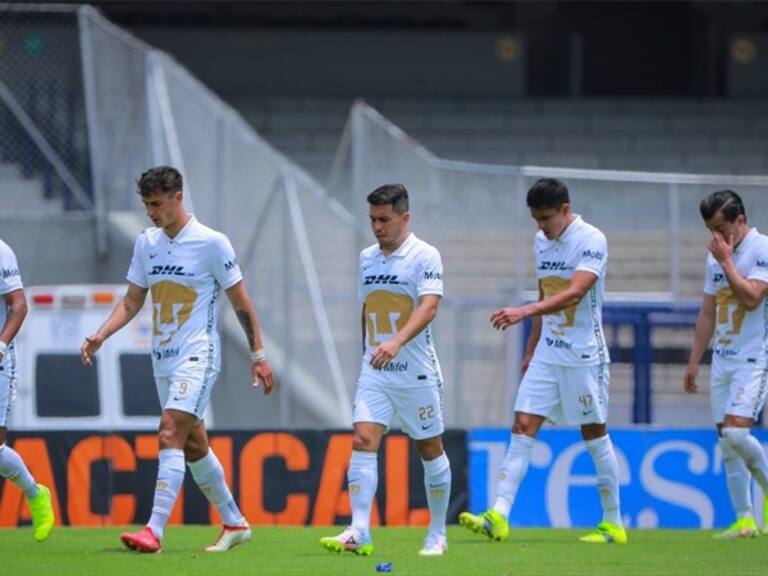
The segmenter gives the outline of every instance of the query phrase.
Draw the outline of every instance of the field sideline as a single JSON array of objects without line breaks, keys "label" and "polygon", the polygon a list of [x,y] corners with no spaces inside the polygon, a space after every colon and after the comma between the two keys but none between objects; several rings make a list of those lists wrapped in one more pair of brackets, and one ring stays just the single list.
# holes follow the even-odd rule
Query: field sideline
[{"label": "field sideline", "polygon": [[215,539],[218,530],[211,527],[169,527],[163,554],[145,557],[125,550],[117,538],[123,528],[58,528],[47,543],[35,544],[29,528],[0,530],[0,573],[4,576],[102,575],[117,576],[138,574],[142,576],[213,575],[374,575],[376,563],[392,562],[394,575],[511,575],[566,574],[590,576],[663,575],[686,576],[736,574],[740,576],[764,574],[768,563],[768,536],[753,540],[713,541],[708,531],[639,530],[630,532],[630,543],[625,546],[585,545],[576,540],[585,530],[537,529],[513,529],[509,540],[503,544],[489,542],[454,526],[449,529],[449,551],[443,558],[420,558],[417,554],[424,529],[380,528],[373,531],[376,548],[373,557],[363,558],[349,554],[331,555],[317,545],[319,537],[336,533],[334,528],[255,527],[252,543],[225,554],[206,554],[200,550]]}]

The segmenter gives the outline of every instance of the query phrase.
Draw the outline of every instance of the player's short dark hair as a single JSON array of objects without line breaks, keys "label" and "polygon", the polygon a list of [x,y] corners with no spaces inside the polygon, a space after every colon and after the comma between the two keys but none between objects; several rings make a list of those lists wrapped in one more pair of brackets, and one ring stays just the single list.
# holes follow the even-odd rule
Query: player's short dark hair
[{"label": "player's short dark hair", "polygon": [[183,185],[183,178],[180,172],[174,168],[169,166],[158,166],[150,169],[143,173],[137,180],[138,193],[143,197],[147,197],[156,192],[163,192],[167,194],[172,194],[182,189]]},{"label": "player's short dark hair", "polygon": [[408,192],[404,185],[396,183],[397,184],[386,184],[379,187],[374,190],[367,196],[367,200],[370,205],[378,206],[385,205],[392,205],[394,211],[401,215],[409,210],[409,201]]},{"label": "player's short dark hair", "polygon": [[558,208],[566,203],[570,203],[569,194],[567,187],[557,179],[551,178],[541,178],[535,182],[533,186],[528,191],[526,200],[528,208]]},{"label": "player's short dark hair", "polygon": [[699,208],[702,218],[706,221],[712,220],[718,212],[722,212],[724,218],[726,222],[734,222],[739,215],[746,215],[744,204],[740,196],[735,192],[729,189],[725,189],[713,192],[701,200]]}]

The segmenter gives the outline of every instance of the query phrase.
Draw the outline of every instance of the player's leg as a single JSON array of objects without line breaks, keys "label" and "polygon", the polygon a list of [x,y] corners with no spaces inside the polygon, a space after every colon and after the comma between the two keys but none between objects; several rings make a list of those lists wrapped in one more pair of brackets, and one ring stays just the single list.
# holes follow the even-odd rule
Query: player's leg
[{"label": "player's leg", "polygon": [[369,555],[374,551],[370,532],[370,523],[371,509],[378,485],[378,467],[377,454],[382,438],[388,427],[394,413],[394,407],[381,385],[360,382],[355,396],[353,419],[353,438],[352,453],[347,475],[350,501],[352,513],[352,524],[337,536],[321,538],[320,545],[331,552],[349,551],[359,555]]},{"label": "player's leg", "polygon": [[748,363],[743,363],[735,367],[730,389],[730,395],[723,420],[722,435],[725,442],[744,462],[748,470],[764,491],[768,494],[768,461],[760,443],[751,433],[751,428],[756,417],[763,408],[768,387],[768,369]]},{"label": "player's leg", "polygon": [[595,467],[603,517],[596,531],[581,538],[582,542],[595,543],[626,543],[627,537],[621,518],[619,486],[619,469],[616,454],[610,437],[607,432],[609,372],[607,363],[598,365],[581,367],[558,367],[560,375],[559,379],[563,408],[567,421],[580,425],[582,437]]},{"label": "player's leg", "polygon": [[197,392],[190,389],[190,382],[185,378],[156,378],[156,384],[161,405],[163,406],[158,435],[159,446],[157,478],[153,500],[152,513],[145,529],[135,533],[123,533],[120,538],[126,546],[141,552],[151,553],[160,552],[164,530],[184,480],[185,470],[184,447],[191,432],[198,422],[199,417],[195,412],[196,401],[192,396]]},{"label": "player's leg", "polygon": [[526,475],[536,437],[540,428],[548,417],[555,418],[560,409],[560,402],[557,379],[554,366],[535,361],[528,368],[518,391],[515,407],[515,416],[510,443],[499,472],[496,497],[493,507],[480,515],[465,512],[459,515],[460,524],[475,532],[481,533],[497,541],[504,541],[509,535],[508,519],[520,485]]},{"label": "player's leg", "polygon": [[15,390],[14,381],[4,375],[0,375],[0,475],[14,484],[22,491],[29,505],[32,516],[34,539],[41,542],[47,539],[55,523],[55,519],[49,489],[36,483],[34,478],[18,453],[6,444],[7,438],[7,426],[11,416]]},{"label": "player's leg", "polygon": [[419,554],[423,556],[438,556],[443,554],[447,548],[446,518],[450,499],[452,478],[449,458],[444,449],[441,435],[444,430],[442,383],[438,381],[431,382],[425,381],[423,385],[391,389],[390,394],[404,430],[415,442],[415,446],[421,458],[424,471],[424,482],[430,516],[428,532]]},{"label": "player's leg", "polygon": [[189,435],[184,451],[188,466],[193,478],[203,494],[216,508],[222,520],[223,527],[216,541],[204,550],[211,552],[221,552],[226,551],[239,544],[247,542],[251,539],[251,532],[250,527],[236,503],[226,481],[223,467],[209,444],[207,432],[203,421],[199,421]]}]

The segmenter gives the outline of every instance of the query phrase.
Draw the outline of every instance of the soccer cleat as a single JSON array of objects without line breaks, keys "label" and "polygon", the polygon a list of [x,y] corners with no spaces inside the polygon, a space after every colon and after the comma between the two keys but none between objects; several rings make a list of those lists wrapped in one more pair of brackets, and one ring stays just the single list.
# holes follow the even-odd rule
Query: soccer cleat
[{"label": "soccer cleat", "polygon": [[623,526],[611,523],[606,521],[601,521],[594,532],[580,537],[580,541],[588,543],[601,544],[612,543],[623,544],[627,544],[627,535]]},{"label": "soccer cleat", "polygon": [[48,538],[55,524],[55,517],[53,509],[50,490],[45,486],[41,484],[37,484],[38,488],[38,494],[32,499],[27,501],[31,512],[34,533],[34,537],[37,542],[42,542]]},{"label": "soccer cleat", "polygon": [[119,538],[127,548],[143,553],[160,553],[162,548],[160,541],[148,526],[142,530],[134,533],[122,533]]},{"label": "soccer cleat", "polygon": [[205,552],[225,552],[238,545],[250,541],[252,534],[250,527],[247,523],[245,525],[239,526],[223,526],[220,534],[215,543],[205,548]]},{"label": "soccer cleat", "polygon": [[762,534],[768,534],[768,495],[766,495],[764,500],[763,511],[763,521]]},{"label": "soccer cleat", "polygon": [[500,542],[506,540],[509,534],[509,526],[507,521],[500,513],[493,509],[489,509],[481,515],[475,515],[468,512],[462,512],[459,516],[459,521],[462,526],[476,533],[481,533],[492,539]]},{"label": "soccer cleat", "polygon": [[429,557],[434,556],[442,556],[447,549],[447,539],[445,535],[441,534],[434,534],[430,533],[423,542],[423,546],[419,552],[419,556],[425,556]]},{"label": "soccer cleat", "polygon": [[350,527],[338,535],[333,537],[325,537],[320,539],[320,545],[327,550],[332,552],[339,553],[346,551],[363,556],[370,556],[373,552],[373,546],[372,541],[369,535],[362,536],[356,529]]},{"label": "soccer cleat", "polygon": [[754,538],[760,535],[754,518],[744,517],[746,518],[740,518],[725,530],[714,535],[713,538],[718,539]]}]

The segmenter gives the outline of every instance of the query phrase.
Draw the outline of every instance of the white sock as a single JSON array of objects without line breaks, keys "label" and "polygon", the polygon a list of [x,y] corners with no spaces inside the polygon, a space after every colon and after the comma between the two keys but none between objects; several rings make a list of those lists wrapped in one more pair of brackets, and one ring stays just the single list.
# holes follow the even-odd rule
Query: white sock
[{"label": "white sock", "polygon": [[764,492],[768,494],[768,460],[758,440],[750,433],[750,428],[738,428],[730,427],[721,429],[723,438],[733,450],[737,454],[742,458],[748,470],[762,488]]},{"label": "white sock", "polygon": [[512,434],[511,441],[499,473],[499,481],[497,487],[497,497],[493,509],[504,517],[508,518],[519,487],[527,471],[531,453],[535,440],[531,437],[519,434]]},{"label": "white sock", "polygon": [[159,462],[156,486],[151,517],[147,525],[159,539],[163,539],[164,529],[170,515],[183,482],[185,473],[184,451],[180,449],[164,449],[159,451]]},{"label": "white sock", "polygon": [[596,470],[597,482],[603,513],[603,520],[621,526],[622,522],[620,513],[619,494],[619,473],[618,464],[613,446],[609,436],[605,435],[585,442],[585,445],[591,456]]},{"label": "white sock", "polygon": [[733,507],[736,514],[737,518],[753,517],[751,502],[750,485],[751,476],[744,462],[725,440],[722,436],[719,440],[723,461],[723,464],[726,472],[727,486]]},{"label": "white sock", "polygon": [[246,522],[237,505],[226,483],[223,467],[211,448],[205,457],[193,462],[186,462],[189,468],[193,478],[205,496],[216,508],[225,526],[244,526]]},{"label": "white sock", "polygon": [[24,463],[21,457],[16,451],[4,444],[0,445],[0,475],[9,480],[15,485],[22,490],[26,498],[30,500],[37,496],[39,489],[33,477]]},{"label": "white sock", "polygon": [[371,506],[377,490],[378,478],[377,453],[353,450],[347,476],[349,493],[352,511],[352,527],[363,535],[367,535],[370,527]]},{"label": "white sock", "polygon": [[438,457],[429,461],[422,460],[424,471],[424,481],[430,515],[429,534],[435,533],[445,536],[446,532],[446,518],[450,497],[452,479],[450,465],[447,454],[443,453]]}]

